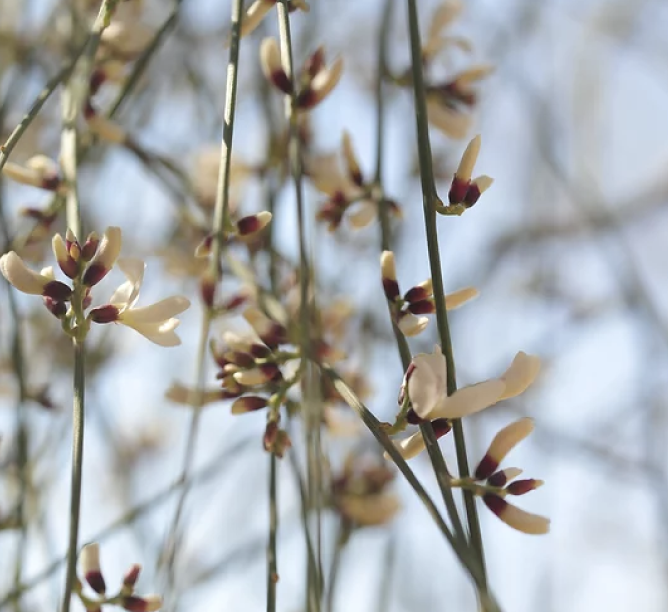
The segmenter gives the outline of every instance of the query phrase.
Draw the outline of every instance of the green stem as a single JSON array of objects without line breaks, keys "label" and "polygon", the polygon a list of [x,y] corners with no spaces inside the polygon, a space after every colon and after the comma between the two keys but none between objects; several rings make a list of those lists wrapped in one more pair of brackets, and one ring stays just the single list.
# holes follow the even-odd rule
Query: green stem
[{"label": "green stem", "polygon": [[277,538],[278,522],[277,499],[277,458],[274,452],[270,452],[269,494],[269,539],[267,551],[267,612],[275,612],[276,608],[276,587],[278,579],[277,566]]},{"label": "green stem", "polygon": [[382,425],[364,405],[350,388],[332,368],[322,365],[322,371],[331,380],[333,385],[342,398],[358,415],[384,449],[423,503],[439,529],[451,546],[460,562],[470,575],[477,587],[480,598],[486,612],[500,612],[500,607],[488,590],[479,562],[468,546],[463,545],[446,524],[437,507],[406,462],[385,431]]},{"label": "green stem", "polygon": [[327,588],[327,595],[326,612],[334,612],[335,595],[337,586],[343,551],[350,537],[352,530],[351,525],[342,518],[339,528],[333,557],[330,570]]},{"label": "green stem", "polygon": [[[229,213],[232,144],[236,106],[239,57],[240,57],[240,33],[243,14],[243,0],[233,0],[231,12],[231,44],[227,70],[227,78],[221,146],[221,155],[213,220],[213,241],[211,262],[210,281],[217,285],[221,274],[221,258],[224,248],[224,225]],[[206,370],[205,364],[212,317],[211,305],[204,303],[204,313],[202,321],[196,365],[196,399],[190,424],[180,479],[185,485],[181,491],[172,523],[168,540],[170,547],[167,559],[167,579],[169,587],[174,588],[174,570],[179,541],[179,524],[184,510],[186,498],[190,488],[187,484],[194,457],[202,410],[202,401]]]},{"label": "green stem", "polygon": [[65,586],[61,608],[61,612],[69,612],[74,582],[76,575],[76,566],[78,550],[78,536],[80,517],[82,481],[85,412],[84,408],[85,390],[85,355],[83,342],[75,339],[74,346],[74,374],[73,387],[74,391],[73,408],[73,422],[71,486],[69,528],[69,538],[65,579]]},{"label": "green stem", "polygon": [[289,122],[289,134],[288,153],[290,170],[295,192],[298,223],[299,247],[300,312],[299,317],[301,331],[300,338],[301,358],[306,361],[302,387],[307,456],[307,474],[309,507],[315,509],[316,517],[316,566],[308,565],[307,588],[314,591],[313,596],[308,597],[308,602],[317,602],[312,612],[318,612],[322,598],[321,543],[321,499],[322,484],[321,461],[322,453],[321,440],[322,402],[318,401],[316,377],[312,359],[313,351],[311,335],[311,317],[309,300],[310,268],[307,252],[306,225],[303,200],[301,150],[296,102],[296,81],[294,77],[294,67],[288,5],[288,0],[278,0],[277,5],[280,47],[283,68],[293,84],[291,94],[285,96],[286,116]]},{"label": "green stem", "polygon": [[[425,88],[422,67],[422,57],[416,0],[408,0],[408,15],[410,34],[412,64],[411,68],[415,102],[420,172],[423,196],[424,215],[430,266],[433,285],[438,329],[447,369],[447,392],[450,396],[457,390],[455,364],[446,308],[437,232],[435,207],[440,204],[435,185],[429,136]],[[477,555],[485,585],[486,581],[485,559],[479,520],[474,496],[467,490],[463,494],[471,540],[471,544]],[[457,420],[452,423],[460,477],[467,477],[470,473],[467,456],[465,439],[461,421]]]}]

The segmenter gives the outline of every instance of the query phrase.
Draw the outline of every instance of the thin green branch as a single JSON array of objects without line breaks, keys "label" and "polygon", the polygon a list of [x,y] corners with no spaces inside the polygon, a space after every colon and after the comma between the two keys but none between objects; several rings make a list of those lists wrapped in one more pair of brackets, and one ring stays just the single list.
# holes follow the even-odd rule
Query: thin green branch
[{"label": "thin green branch", "polygon": [[274,612],[276,609],[276,587],[278,579],[277,566],[277,538],[278,520],[277,497],[277,458],[275,453],[271,452],[270,456],[269,495],[269,538],[267,550],[267,612]]},{"label": "thin green branch", "polygon": [[318,602],[311,612],[319,612],[322,598],[321,543],[321,498],[322,484],[321,461],[322,456],[321,439],[322,403],[319,399],[316,373],[313,367],[313,350],[311,334],[311,319],[310,294],[311,272],[307,251],[306,226],[303,197],[301,149],[296,101],[297,89],[295,82],[293,54],[290,26],[288,0],[279,0],[277,4],[279,35],[281,55],[284,70],[292,83],[291,93],[285,96],[285,110],[289,125],[288,159],[295,193],[298,225],[300,301],[299,320],[301,330],[300,339],[300,347],[301,357],[305,362],[302,386],[302,402],[306,436],[308,493],[309,507],[316,510],[316,567],[308,566],[307,588],[316,590],[313,596],[308,597],[308,602]]},{"label": "thin green branch", "polygon": [[382,425],[364,405],[350,388],[332,368],[322,364],[321,368],[324,374],[331,380],[334,387],[342,398],[358,415],[384,449],[423,503],[439,529],[451,546],[460,562],[467,571],[476,585],[482,603],[486,612],[500,612],[500,607],[493,597],[489,592],[477,558],[469,547],[463,545],[450,529],[439,512],[437,507],[406,462],[385,431]]},{"label": "thin green branch", "polygon": [[[447,391],[449,396],[457,390],[455,365],[446,307],[436,224],[436,214],[435,207],[440,204],[436,189],[433,171],[431,149],[429,137],[426,98],[423,74],[421,46],[416,1],[408,0],[408,14],[411,48],[411,69],[415,103],[420,173],[423,196],[424,215],[430,266],[433,285],[438,329],[447,369]],[[486,578],[484,552],[478,515],[474,497],[469,491],[463,493],[472,546],[477,554],[485,584]],[[454,420],[453,429],[460,477],[465,477],[470,474],[465,441],[461,420]],[[434,464],[438,477],[440,472],[439,482],[447,477],[443,469],[445,465],[439,448]]]},{"label": "thin green branch", "polygon": [[[213,219],[213,239],[210,274],[204,283],[213,283],[211,290],[212,296],[221,276],[221,258],[224,247],[224,232],[229,213],[232,144],[236,106],[241,24],[243,16],[243,0],[236,0],[232,3],[231,16],[231,45],[227,69],[226,90],[221,146],[221,154]],[[180,480],[186,483],[193,463],[201,418],[204,385],[206,377],[206,358],[212,318],[212,304],[205,302],[196,365],[196,393],[192,416],[189,427]],[[166,563],[167,588],[175,589],[175,563],[180,540],[179,527],[189,489],[185,483],[178,500],[167,541],[169,546]]]}]

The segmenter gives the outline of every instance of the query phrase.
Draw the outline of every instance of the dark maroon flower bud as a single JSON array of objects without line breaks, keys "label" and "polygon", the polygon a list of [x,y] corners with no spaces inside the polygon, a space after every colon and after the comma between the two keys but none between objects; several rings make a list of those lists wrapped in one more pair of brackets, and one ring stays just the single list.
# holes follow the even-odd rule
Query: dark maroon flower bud
[{"label": "dark maroon flower bud", "polygon": [[449,433],[452,428],[452,424],[450,420],[442,418],[432,421],[432,425],[435,435],[437,439]]},{"label": "dark maroon flower bud", "polygon": [[433,300],[424,300],[409,304],[408,309],[411,313],[418,315],[419,314],[431,314],[435,312],[435,308]]},{"label": "dark maroon flower bud", "polygon": [[91,310],[88,316],[90,320],[96,323],[103,324],[114,322],[118,320],[119,316],[119,309],[115,306],[110,304],[98,307]]},{"label": "dark maroon flower bud", "polygon": [[465,199],[470,185],[470,181],[466,181],[462,180],[455,176],[452,181],[448,196],[450,204],[457,204],[462,203]]},{"label": "dark maroon flower bud", "polygon": [[64,302],[55,300],[49,297],[44,297],[44,303],[46,307],[56,318],[61,319],[66,315],[67,311],[67,306]]},{"label": "dark maroon flower bud", "polygon": [[59,281],[54,280],[45,284],[43,290],[42,295],[57,301],[68,301],[72,294],[72,289],[67,285]]}]

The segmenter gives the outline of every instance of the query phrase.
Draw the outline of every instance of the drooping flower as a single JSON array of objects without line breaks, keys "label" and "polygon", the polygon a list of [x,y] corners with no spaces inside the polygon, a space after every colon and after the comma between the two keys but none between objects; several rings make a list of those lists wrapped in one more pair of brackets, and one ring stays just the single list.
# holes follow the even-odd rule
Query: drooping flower
[{"label": "drooping flower", "polygon": [[144,275],[145,264],[142,260],[131,258],[118,260],[118,266],[127,278],[126,282],[120,285],[111,298],[109,303],[91,310],[89,317],[93,321],[99,323],[117,322],[132,328],[156,344],[163,346],[173,346],[180,345],[181,341],[174,331],[179,324],[179,320],[174,317],[187,309],[190,305],[190,301],[184,296],[171,296],[151,305],[135,308]]}]

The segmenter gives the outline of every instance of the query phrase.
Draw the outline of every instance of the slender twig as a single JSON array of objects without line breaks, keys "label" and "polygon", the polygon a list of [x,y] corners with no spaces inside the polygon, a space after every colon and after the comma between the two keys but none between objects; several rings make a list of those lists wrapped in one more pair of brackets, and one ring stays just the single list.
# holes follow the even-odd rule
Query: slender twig
[{"label": "slender twig", "polygon": [[331,380],[334,387],[345,402],[354,410],[381,445],[423,503],[439,529],[451,546],[460,562],[469,573],[477,587],[482,604],[487,612],[500,612],[500,607],[488,590],[479,562],[470,547],[463,545],[447,525],[434,502],[419,481],[385,431],[382,425],[341,378],[335,370],[328,366],[321,365],[322,372]]},{"label": "slender twig", "polygon": [[271,452],[270,457],[269,496],[269,537],[267,549],[267,612],[274,612],[276,609],[276,587],[278,579],[277,566],[277,538],[278,520],[277,497],[277,458],[275,453]]},{"label": "slender twig", "polygon": [[350,537],[352,529],[350,523],[342,519],[338,530],[333,557],[331,564],[330,569],[327,587],[327,602],[325,608],[326,612],[334,612],[335,595],[337,586],[343,551]]},{"label": "slender twig", "polygon": [[[225,224],[228,220],[229,210],[232,144],[237,92],[237,80],[240,50],[240,35],[243,12],[243,0],[236,0],[232,3],[231,22],[231,44],[227,70],[226,91],[221,146],[221,155],[213,220],[213,237],[210,278],[203,282],[213,282],[215,287],[221,275],[221,257],[223,253]],[[188,479],[194,457],[202,411],[203,392],[206,374],[205,361],[212,318],[212,304],[204,304],[204,313],[200,333],[199,347],[196,364],[196,393],[192,416],[189,427],[180,479],[185,483]],[[174,589],[175,579],[174,573],[176,556],[179,546],[179,526],[189,487],[184,485],[178,500],[167,541],[170,548],[167,555],[166,567],[167,587]]]},{"label": "slender twig", "polygon": [[[300,340],[301,359],[305,361],[304,375],[302,387],[307,455],[307,471],[309,506],[315,509],[317,533],[316,542],[316,553],[317,563],[315,569],[308,565],[307,590],[315,589],[314,597],[308,597],[309,601],[317,602],[313,612],[319,611],[322,594],[322,574],[321,570],[320,505],[319,500],[322,487],[321,460],[322,455],[321,444],[322,403],[318,399],[312,362],[313,349],[311,335],[311,318],[309,296],[311,274],[307,251],[306,226],[303,197],[301,149],[296,101],[297,89],[295,85],[294,67],[288,4],[288,0],[278,0],[277,5],[280,46],[283,67],[292,84],[291,93],[286,95],[285,100],[286,115],[289,122],[289,135],[288,152],[290,171],[295,193],[298,225],[300,300],[299,320],[301,329]],[[311,575],[313,569],[317,570],[315,576]]]},{"label": "slender twig", "polygon": [[[411,63],[412,81],[414,90],[420,172],[423,197],[424,215],[430,266],[433,285],[438,329],[447,369],[447,392],[450,396],[457,390],[454,358],[446,308],[437,232],[435,207],[439,202],[435,185],[429,136],[425,89],[422,66],[422,55],[416,1],[408,0],[408,14],[411,48]],[[472,493],[465,491],[463,495],[471,539],[471,543],[478,556],[483,578],[483,585],[486,583],[484,553],[475,499]],[[470,473],[462,424],[460,419],[453,421],[453,429],[460,477],[467,477]],[[425,438],[436,473],[445,495],[446,482],[449,477],[443,457],[437,444],[430,444],[429,435]]]},{"label": "slender twig", "polygon": [[0,171],[7,162],[10,155],[27,129],[37,116],[46,102],[50,97],[59,85],[67,80],[72,72],[79,58],[86,48],[88,41],[82,44],[67,64],[47,82],[31,105],[26,113],[19,123],[7,139],[4,144],[0,146]]},{"label": "slender twig", "polygon": [[[186,483],[179,479],[149,498],[133,507],[103,529],[92,536],[91,541],[102,542],[119,530],[146,514],[155,510],[175,493],[183,489]],[[229,465],[231,461],[238,460],[241,452],[245,449],[253,448],[254,437],[239,440],[231,447],[224,449],[213,457],[203,466],[193,473],[188,482],[191,487],[197,484],[205,484],[215,477],[224,468]],[[35,588],[54,574],[68,560],[66,555],[52,562],[30,580],[16,587],[0,600],[0,609],[4,609],[7,604],[17,600],[25,593]]]}]

